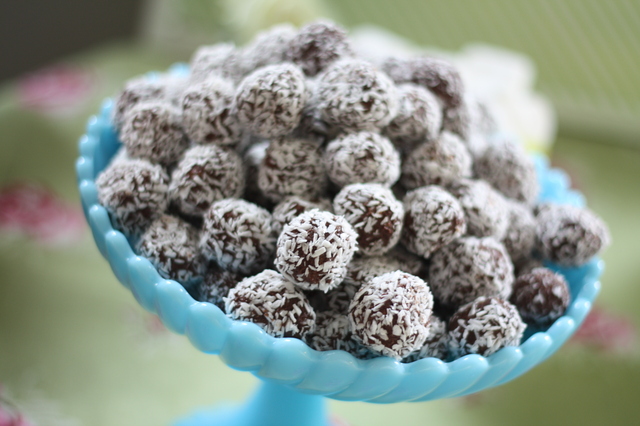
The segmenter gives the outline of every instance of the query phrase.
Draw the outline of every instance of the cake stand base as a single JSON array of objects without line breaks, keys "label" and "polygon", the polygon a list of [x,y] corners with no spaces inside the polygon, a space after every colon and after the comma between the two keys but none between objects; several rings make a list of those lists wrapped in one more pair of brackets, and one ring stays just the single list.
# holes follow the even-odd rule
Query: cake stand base
[{"label": "cake stand base", "polygon": [[328,419],[325,398],[321,396],[304,394],[284,386],[263,381],[258,389],[246,403],[239,405],[222,405],[206,410],[199,411],[184,419],[177,421],[173,426],[333,426],[332,422]]}]

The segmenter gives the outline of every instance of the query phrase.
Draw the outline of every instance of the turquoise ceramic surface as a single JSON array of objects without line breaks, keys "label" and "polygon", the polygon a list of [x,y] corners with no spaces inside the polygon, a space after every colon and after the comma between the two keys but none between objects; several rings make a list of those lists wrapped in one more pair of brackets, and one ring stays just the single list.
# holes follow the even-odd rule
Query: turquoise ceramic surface
[{"label": "turquoise ceramic surface", "polygon": [[[343,351],[317,352],[298,339],[273,338],[255,324],[231,320],[216,305],[195,301],[178,282],[161,278],[148,260],[135,254],[130,243],[124,235],[113,228],[107,212],[98,202],[94,179],[106,166],[121,144],[110,122],[111,101],[106,101],[100,114],[89,120],[87,132],[79,142],[80,156],[75,164],[83,208],[99,250],[108,261],[115,275],[145,309],[158,315],[167,327],[177,333],[186,335],[194,346],[205,353],[219,355],[226,364],[235,369],[250,372],[266,383],[244,407],[237,409],[221,409],[208,413],[199,413],[177,424],[184,426],[214,424],[241,425],[327,425],[323,396],[339,400],[390,403],[406,401],[424,401],[465,395],[505,383],[521,375],[550,356],[574,333],[589,311],[600,288],[599,277],[604,266],[598,258],[579,268],[560,268],[548,265],[564,274],[570,285],[572,300],[567,313],[546,330],[528,333],[520,346],[505,348],[488,357],[469,355],[449,363],[430,357],[406,365],[385,357],[368,360],[360,360]],[[545,158],[536,158],[541,189],[541,200],[579,205],[585,204],[582,195],[569,188],[569,180],[564,172],[549,168]],[[185,73],[184,66],[176,66],[172,72]]]}]

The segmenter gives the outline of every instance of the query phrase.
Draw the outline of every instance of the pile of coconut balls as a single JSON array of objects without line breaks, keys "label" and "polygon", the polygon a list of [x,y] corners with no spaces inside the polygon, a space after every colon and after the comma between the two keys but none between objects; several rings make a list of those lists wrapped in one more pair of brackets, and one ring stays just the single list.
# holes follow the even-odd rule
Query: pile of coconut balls
[{"label": "pile of coconut balls", "polygon": [[447,61],[431,57],[391,57],[377,64],[356,55],[343,28],[322,20],[297,29],[283,24],[262,33],[244,48],[224,43],[199,48],[192,57],[189,76],[163,74],[132,79],[117,97],[112,118],[123,147],[97,179],[99,201],[108,211],[115,226],[130,238],[138,254],[149,259],[163,277],[180,282],[198,301],[214,303],[233,319],[255,323],[273,336],[303,339],[314,350],[345,350],[360,358],[386,356],[408,363],[427,356],[448,360],[472,353],[488,356],[504,346],[519,345],[525,327],[545,328],[563,314],[571,298],[564,278],[541,265],[544,259],[565,266],[581,265],[599,252],[610,241],[605,224],[589,210],[568,206],[536,203],[539,188],[534,165],[516,139],[500,133],[489,107],[466,93],[458,71]]}]

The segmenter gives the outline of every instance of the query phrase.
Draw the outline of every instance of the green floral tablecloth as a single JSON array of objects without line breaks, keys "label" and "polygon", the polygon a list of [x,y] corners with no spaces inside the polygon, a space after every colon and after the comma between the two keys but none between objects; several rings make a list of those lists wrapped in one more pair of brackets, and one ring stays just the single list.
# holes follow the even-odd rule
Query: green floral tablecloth
[{"label": "green floral tablecloth", "polygon": [[[0,87],[0,425],[85,425],[90,426],[165,425],[194,409],[224,400],[242,400],[257,382],[251,375],[230,370],[217,357],[199,353],[184,337],[170,334],[155,317],[140,309],[130,293],[119,284],[95,247],[79,208],[74,171],[78,137],[82,134],[87,117],[97,110],[102,98],[116,91],[125,79],[151,69],[165,69],[173,60],[135,48],[115,46],[66,62]],[[329,407],[335,415],[350,425],[640,425],[640,353],[638,345],[640,286],[640,260],[637,247],[640,237],[640,151],[560,138],[554,147],[553,162],[569,171],[577,187],[586,194],[590,206],[610,223],[614,245],[603,255],[608,267],[602,279],[602,292],[594,311],[576,337],[547,362],[510,384],[469,397],[416,404],[377,405],[331,401]]]}]

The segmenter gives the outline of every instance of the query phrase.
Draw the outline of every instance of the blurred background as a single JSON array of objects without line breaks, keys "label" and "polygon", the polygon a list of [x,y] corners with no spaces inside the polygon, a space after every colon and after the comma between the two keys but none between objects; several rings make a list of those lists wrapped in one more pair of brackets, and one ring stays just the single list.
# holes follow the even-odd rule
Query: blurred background
[{"label": "blurred background", "polygon": [[640,232],[640,2],[635,0],[429,0],[92,0],[4,0],[0,8],[0,425],[125,425],[166,424],[192,410],[224,399],[243,400],[256,383],[249,374],[232,371],[215,358],[198,352],[185,338],[169,333],[156,318],[140,309],[129,292],[120,286],[94,246],[79,208],[73,165],[77,154],[77,142],[89,117],[130,78],[150,70],[163,70],[176,61],[187,61],[197,46],[230,39],[242,45],[260,30],[283,21],[299,25],[319,17],[329,17],[349,28],[355,38],[375,38],[384,48],[436,50],[453,58],[460,66],[486,73],[510,88],[491,92],[512,118],[529,149],[549,153],[552,163],[565,169],[593,209],[609,223],[614,242],[603,258],[607,264],[597,305],[578,334],[550,360],[512,383],[469,397],[425,403],[383,406],[330,401],[331,412],[350,425],[562,425],[640,425],[640,353],[638,345],[640,273],[637,251]]}]

